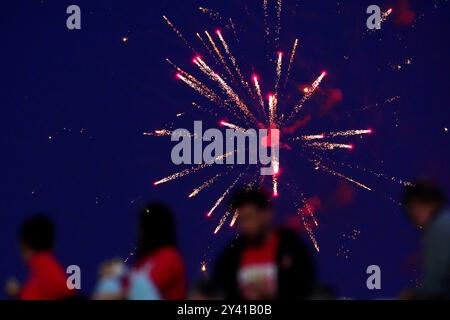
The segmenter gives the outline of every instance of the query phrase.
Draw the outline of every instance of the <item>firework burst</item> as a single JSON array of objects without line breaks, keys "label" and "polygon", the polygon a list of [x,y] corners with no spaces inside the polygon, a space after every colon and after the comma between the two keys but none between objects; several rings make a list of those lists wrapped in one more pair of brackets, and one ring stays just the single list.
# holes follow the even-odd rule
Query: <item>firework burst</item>
[{"label": "firework burst", "polygon": [[[200,55],[200,50],[195,49],[168,17],[163,17],[166,22],[189,49],[196,53],[193,62],[198,68],[205,80],[200,80],[177,66],[167,58],[167,62],[175,69],[177,78],[208,101],[209,107],[202,107],[194,101],[193,106],[230,120],[217,121],[223,127],[241,131],[255,128],[278,129],[282,132],[300,118],[305,103],[312,99],[327,75],[325,70],[303,90],[303,96],[297,98],[297,103],[292,103],[284,98],[289,94],[284,94],[289,82],[300,39],[293,39],[288,60],[284,61],[282,51],[273,50],[275,56],[269,57],[269,66],[274,64],[275,78],[264,81],[265,88],[260,77],[255,74],[247,76],[247,70],[240,67],[238,58],[233,53],[233,46],[239,46],[240,42],[235,25],[231,18],[226,19],[217,11],[202,7],[198,9],[217,23],[226,22],[223,30],[228,29],[232,43],[226,41],[227,33],[218,28],[214,33],[204,29],[192,35],[204,52]],[[355,128],[345,130],[306,134],[289,139],[281,138],[280,148],[288,150],[295,148],[311,150],[312,156],[306,159],[313,169],[326,173],[349,182],[366,191],[372,192],[373,188],[332,168],[330,163],[325,164],[322,155],[334,151],[343,152],[353,150],[354,146],[339,140],[354,137],[362,137],[373,133],[373,129]],[[216,201],[211,203],[211,208],[205,216],[210,217],[222,206],[227,196],[240,184],[251,186],[263,183],[265,179],[259,176],[259,166],[253,171],[250,166],[233,165],[225,172],[219,173],[209,178],[191,191],[188,197],[192,199],[233,171],[237,171],[235,178],[226,188]],[[284,185],[292,194],[294,205],[315,248],[319,251],[319,245],[314,234],[313,227],[318,227],[318,222],[307,202],[304,193],[291,181]],[[276,22],[274,26],[270,26],[269,12],[271,8],[269,2],[264,0],[262,6],[264,25],[263,35],[267,44],[273,43],[277,46],[280,41],[282,6],[282,0],[275,1]],[[283,160],[274,158],[274,173],[270,182],[274,197],[278,197],[283,188],[283,179],[280,174]],[[200,164],[160,179],[153,184],[160,185],[195,173],[214,164]],[[231,212],[227,207],[213,232],[217,234],[226,223],[232,228],[240,217],[238,212]],[[170,136],[173,131],[166,129],[159,129],[144,135],[157,136]],[[235,155],[227,153],[216,157],[222,159]],[[383,13],[383,22],[387,19],[391,11]],[[390,181],[406,183],[402,180],[392,177]],[[387,178],[384,174],[373,173],[378,177]]]}]

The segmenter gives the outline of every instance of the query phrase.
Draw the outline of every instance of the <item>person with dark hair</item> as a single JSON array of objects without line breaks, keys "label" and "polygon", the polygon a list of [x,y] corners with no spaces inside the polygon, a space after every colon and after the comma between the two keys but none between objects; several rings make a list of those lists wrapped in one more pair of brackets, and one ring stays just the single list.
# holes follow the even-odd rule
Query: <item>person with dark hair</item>
[{"label": "person with dark hair", "polygon": [[125,298],[124,294],[123,285],[128,274],[128,270],[125,263],[123,259],[117,258],[113,258],[115,259],[108,260],[102,263],[99,269],[99,277],[98,282],[94,290],[93,297],[94,300],[121,300]]},{"label": "person with dark hair", "polygon": [[18,282],[10,281],[7,285],[7,292],[11,297],[26,300],[46,300],[67,299],[74,296],[74,292],[68,288],[67,283],[66,274],[61,266],[52,253],[54,242],[54,229],[53,224],[50,219],[42,215],[38,215],[27,220],[21,225],[19,232],[19,241],[21,253],[29,268],[29,277],[21,289]]},{"label": "person with dark hair", "polygon": [[193,284],[191,288],[189,294],[189,300],[197,301],[212,300],[222,300],[223,298],[222,293],[215,283],[208,279],[203,279]]},{"label": "person with dark hair", "polygon": [[307,299],[312,292],[315,282],[315,273],[311,254],[306,245],[302,243],[294,232],[286,230],[274,228],[272,224],[272,207],[269,197],[261,189],[251,188],[245,188],[236,192],[232,199],[231,206],[238,216],[237,224],[239,236],[225,251],[219,259],[215,271],[214,279],[220,285],[228,299],[262,300],[275,299]]},{"label": "person with dark hair", "polygon": [[431,182],[423,181],[419,181],[406,187],[404,193],[404,204],[408,215],[415,225],[419,227],[423,232],[422,265],[423,278],[421,287],[416,290],[406,292],[401,296],[404,298],[421,299],[450,299],[450,211],[445,208],[445,194],[440,188]]},{"label": "person with dark hair", "polygon": [[158,299],[171,300],[178,300],[186,298],[186,278],[183,260],[177,248],[176,243],[175,227],[171,210],[163,204],[159,203],[151,203],[142,210],[139,218],[138,235],[138,243],[136,253],[136,262],[130,272],[127,283],[127,298],[134,300],[154,300]]}]

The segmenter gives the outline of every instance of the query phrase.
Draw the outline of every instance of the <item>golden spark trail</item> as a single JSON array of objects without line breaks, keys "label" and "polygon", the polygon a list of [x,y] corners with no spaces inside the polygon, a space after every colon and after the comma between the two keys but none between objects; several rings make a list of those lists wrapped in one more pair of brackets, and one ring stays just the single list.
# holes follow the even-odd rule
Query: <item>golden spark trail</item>
[{"label": "golden spark trail", "polygon": [[381,102],[378,102],[374,104],[363,107],[360,111],[366,111],[366,110],[382,106],[384,104],[392,103],[393,102],[398,101],[402,97],[397,95],[389,98],[380,103]]},{"label": "golden spark trail", "polygon": [[221,121],[220,123],[221,125],[237,131],[246,131],[246,129],[242,127],[236,125],[225,121]]},{"label": "golden spark trail", "polygon": [[393,9],[388,9],[386,12],[382,13],[381,20],[380,19],[380,24],[386,21],[389,16],[390,16],[393,11]]},{"label": "golden spark trail", "polygon": [[[226,220],[231,213],[230,214],[231,207],[222,217],[220,220],[220,221],[214,232],[214,234],[217,234],[220,230],[226,221]],[[237,210],[235,210],[231,221],[229,225],[230,227],[234,227],[235,224],[239,215]],[[255,182],[249,182],[246,187],[249,188],[253,187],[255,184]],[[248,168],[248,166],[246,170],[247,172]]]},{"label": "golden spark trail", "polygon": [[207,215],[207,217],[210,217],[217,208],[222,202],[232,189],[238,182],[242,176],[247,172],[245,171],[246,172],[242,172],[238,177],[225,191],[222,195],[222,196],[218,198],[218,199],[214,205],[209,211]]},{"label": "golden spark trail", "polygon": [[276,79],[275,92],[275,96],[278,96],[279,85],[281,77],[282,69],[282,63],[283,53],[281,52],[278,53],[278,58],[276,68]]},{"label": "golden spark trail", "polygon": [[213,70],[209,68],[210,67],[205,64],[201,63],[201,61],[203,61],[200,57],[196,57],[193,61],[199,68],[201,71],[211,78],[211,80],[216,80],[216,75]]},{"label": "golden spark trail", "polygon": [[307,141],[323,139],[325,138],[324,134],[321,134],[317,135],[307,135],[299,137],[292,139],[295,141],[302,140]]},{"label": "golden spark trail", "polygon": [[234,101],[241,110],[247,115],[246,112],[250,113],[249,112],[247,108],[240,99],[239,97],[225,81],[216,73],[199,57],[198,56],[195,60],[194,58],[194,62],[200,69],[200,70],[210,77],[212,80],[217,82],[224,93],[227,94],[230,99]]},{"label": "golden spark trail", "polygon": [[276,197],[278,196],[278,177],[275,173],[272,177],[273,187],[273,196]]},{"label": "golden spark trail", "polygon": [[[166,57],[166,61],[178,71],[177,78],[183,81],[199,93],[218,105],[223,105],[223,101],[215,92],[200,81],[191,75],[180,68],[169,59]],[[183,75],[185,77],[179,77]]]},{"label": "golden spark trail", "polygon": [[284,84],[284,88],[285,88],[290,77],[290,74],[294,60],[296,52],[298,45],[298,39],[295,39],[295,40],[291,53],[289,63],[286,74],[286,76]]},{"label": "golden spark trail", "polygon": [[278,45],[280,38],[281,26],[281,22],[282,4],[282,0],[277,0],[276,14],[277,16],[277,23],[275,31],[275,41]]},{"label": "golden spark trail", "polygon": [[294,205],[297,211],[297,215],[299,216],[308,235],[316,250],[316,251],[320,252],[320,248],[316,239],[313,231],[310,226],[305,219],[305,214],[303,208],[306,208],[308,215],[312,218],[315,225],[319,225],[315,219],[314,214],[311,208],[306,200],[306,198],[302,192],[298,188],[296,184],[292,180],[292,183],[288,183],[288,186],[287,190],[291,192],[292,196],[296,199],[298,198],[300,201],[300,203],[294,200]]},{"label": "golden spark trail", "polygon": [[[353,165],[347,163],[341,162],[337,162],[327,157],[327,161],[329,161],[335,166],[341,166],[346,167],[353,170],[359,170],[367,174],[370,174],[378,178],[380,178],[400,184],[404,186],[413,186],[413,183],[409,181],[392,176],[386,175],[386,174],[373,171],[373,170],[362,167],[357,164]],[[319,158],[322,162],[323,159],[319,156],[316,153],[315,156]],[[316,160],[316,162],[319,162],[319,160]],[[395,202],[396,204],[396,201],[392,201]]]},{"label": "golden spark trail", "polygon": [[206,181],[200,186],[194,189],[190,195],[189,194],[189,198],[192,198],[196,196],[202,191],[210,186],[221,176],[222,176],[222,173],[219,173],[212,178]]},{"label": "golden spark trail", "polygon": [[[309,225],[305,219],[305,216],[303,212],[301,206],[298,210],[298,215],[301,217],[304,227],[308,234],[317,252],[320,252],[320,248],[316,239],[314,233]],[[313,216],[312,211],[303,194],[301,193],[300,192],[300,197],[302,202],[308,211],[308,213],[311,217],[315,217]],[[317,223],[315,220],[314,218],[315,223]]]},{"label": "golden spark trail", "polygon": [[233,67],[234,67],[236,72],[240,79],[241,83],[242,84],[244,88],[246,88],[249,94],[252,98],[254,98],[253,94],[248,84],[244,79],[242,75],[241,71],[234,56],[233,56],[227,43],[222,35],[221,31],[219,30],[218,29],[216,33],[219,38],[228,56],[228,57],[232,63]]},{"label": "golden spark trail", "polygon": [[217,82],[223,91],[227,94],[229,98],[235,102],[237,107],[250,119],[256,124],[257,121],[253,114],[249,110],[245,104],[241,101],[239,97],[227,83],[216,73],[198,56],[195,60],[200,69],[206,74],[213,80]]},{"label": "golden spark trail", "polygon": [[189,43],[183,35],[173,24],[164,14],[163,17],[166,22],[180,38],[181,38],[188,48],[190,48],[195,54],[195,50]]},{"label": "golden spark trail", "polygon": [[272,155],[272,162],[274,170],[274,172],[272,176],[273,196],[276,197],[278,197],[278,183],[279,165],[279,159],[274,155]]},{"label": "golden spark trail", "polygon": [[[230,104],[226,101],[224,101],[212,90],[203,85],[200,81],[191,76],[192,79],[197,82],[193,85],[189,82],[184,81],[189,85],[194,89],[201,93],[204,91],[208,94],[202,94],[206,97],[213,102],[218,106],[226,109],[234,115],[238,119],[242,118],[241,115],[237,114],[233,107],[235,106]],[[199,61],[202,61],[200,57],[195,57],[194,62],[200,69],[202,71],[207,75],[213,80],[217,82],[217,76],[211,68],[205,64],[200,63]],[[226,90],[226,88],[220,87],[225,93],[230,94]],[[199,105],[194,104],[195,107]],[[219,85],[221,84],[219,81]]]},{"label": "golden spark trail", "polygon": [[[152,132],[143,132],[143,135],[148,136],[153,136],[158,137],[169,136],[173,135],[174,132],[166,129],[157,129],[159,130],[155,130]],[[194,137],[197,135],[193,134],[184,134],[178,133],[177,136],[180,137]]]},{"label": "golden spark trail", "polygon": [[235,227],[234,226],[239,216],[239,214],[237,210],[236,210],[233,216],[229,226],[231,227]]},{"label": "golden spark trail", "polygon": [[381,28],[381,24],[385,22],[392,13],[393,11],[393,9],[389,8],[391,9],[389,9],[381,14],[381,18],[379,22],[375,28],[373,29],[365,29],[367,30],[363,33],[363,37],[367,34],[371,32],[375,32],[380,30]]},{"label": "golden spark trail", "polygon": [[193,107],[204,112],[210,113],[211,114],[215,116],[219,116],[218,115],[217,113],[212,111],[212,110],[205,107],[199,104],[194,101],[191,104]]},{"label": "golden spark trail", "polygon": [[293,139],[295,141],[302,140],[306,141],[317,140],[326,138],[343,137],[348,137],[352,136],[369,134],[373,133],[373,129],[364,129],[360,130],[348,130],[344,131],[332,132],[322,134],[312,135],[306,135],[298,137]]},{"label": "golden spark trail", "polygon": [[200,85],[200,82],[193,81],[189,79],[180,73],[178,75],[177,73],[177,78],[183,81],[184,82],[193,89],[203,96],[207,98],[211,101],[219,105],[221,105],[221,99],[208,88],[206,86]]},{"label": "golden spark trail", "polygon": [[197,8],[203,13],[209,15],[210,18],[215,21],[220,20],[218,21],[222,20],[222,18],[219,12],[213,10],[205,7],[201,7]]},{"label": "golden spark trail", "polygon": [[350,177],[346,176],[345,175],[334,170],[322,164],[318,161],[314,161],[315,167],[316,165],[316,170],[321,169],[321,170],[330,174],[344,179],[360,187],[369,191],[373,191],[371,188],[362,183],[357,181]]},{"label": "golden spark trail", "polygon": [[[219,224],[214,232],[215,235],[218,231],[219,232],[229,215],[231,214],[229,210],[225,213],[225,214],[220,220]],[[229,226],[231,227],[229,228],[233,228],[236,223],[237,219],[239,216],[239,214],[237,210],[235,210]],[[255,181],[248,183],[246,187],[247,188],[251,188],[255,185]]]},{"label": "golden spark trail", "polygon": [[164,129],[160,129],[162,130],[156,130],[153,132],[143,132],[143,135],[150,136],[158,136],[156,137],[168,136],[172,135],[172,131]]},{"label": "golden spark trail", "polygon": [[370,134],[374,131],[371,129],[364,129],[362,130],[351,130],[335,132],[327,133],[324,135],[327,137],[336,137],[340,136],[347,137],[359,135]]},{"label": "golden spark trail", "polygon": [[263,6],[264,16],[265,32],[267,39],[270,33],[270,32],[268,24],[268,0],[263,0]]},{"label": "golden spark trail", "polygon": [[[155,182],[154,183],[155,186],[158,185],[177,179],[196,172],[204,168],[212,166],[214,163],[213,164],[209,164],[205,163],[191,168],[186,169],[159,180]],[[235,151],[231,151],[231,152],[226,153],[215,158],[215,161],[223,160],[223,159],[227,158],[235,153]]]},{"label": "golden spark trail", "polygon": [[216,234],[220,231],[227,219],[230,214],[229,210],[228,212],[227,210],[226,212],[221,218],[219,222],[219,223],[214,231],[214,234]]},{"label": "golden spark trail", "polygon": [[210,34],[205,29],[205,33],[215,52],[223,66],[233,81],[234,79],[234,77],[225,60],[224,59],[224,58],[214,41]]},{"label": "golden spark trail", "polygon": [[[310,217],[311,217],[312,221],[317,228],[319,226],[319,224],[315,216],[315,214],[308,202],[305,202],[305,207],[307,208],[307,212]],[[312,233],[312,230],[311,231]]]},{"label": "golden spark trail", "polygon": [[311,97],[319,86],[321,82],[326,75],[326,72],[322,72],[320,76],[315,80],[309,89],[302,98],[298,104],[294,106],[294,110],[288,118],[289,121],[296,113],[297,113],[301,110],[305,102],[307,102]]},{"label": "golden spark trail", "polygon": [[[213,111],[216,109],[212,108],[207,108],[204,106],[197,104],[199,103],[193,102],[192,101],[192,106],[202,111],[210,114],[216,117],[219,117],[223,115],[218,113],[219,112]],[[242,119],[242,115],[241,114],[237,114],[234,109],[232,109],[225,103],[218,105],[218,107],[223,108],[229,112],[238,119]]]},{"label": "golden spark trail", "polygon": [[207,50],[209,54],[214,60],[217,65],[220,65],[220,63],[216,56],[215,57],[214,53],[204,40],[199,33],[196,33],[196,35],[201,42],[202,44]]},{"label": "golden spark trail", "polygon": [[265,118],[267,118],[267,114],[265,110],[264,100],[262,96],[261,90],[258,78],[255,74],[253,77],[254,84],[258,97],[263,113]]},{"label": "golden spark trail", "polygon": [[195,167],[189,168],[171,175],[165,178],[159,180],[155,182],[154,183],[155,186],[158,185],[177,179],[196,172],[211,165],[205,164]]},{"label": "golden spark trail", "polygon": [[274,95],[269,95],[269,122],[271,125],[275,124],[276,117],[277,103],[277,97]]},{"label": "golden spark trail", "polygon": [[[372,175],[376,177],[381,179],[382,178],[386,180],[394,182],[404,186],[413,186],[413,183],[396,177],[387,175],[382,173],[379,173],[369,169],[362,167],[358,165],[352,165],[345,163],[340,162],[339,165],[347,167],[353,170],[355,170],[356,169]],[[333,162],[331,162],[335,165],[337,164]]]},{"label": "golden spark trail", "polygon": [[353,145],[343,144],[338,143],[322,142],[314,142],[306,144],[306,146],[324,150],[333,150],[338,148],[345,149],[353,149]]},{"label": "golden spark trail", "polygon": [[214,109],[204,107],[204,106],[197,104],[199,103],[193,102],[192,101],[192,106],[197,109],[210,114],[216,117],[217,117],[221,116],[216,112],[212,110]]},{"label": "golden spark trail", "polygon": [[238,37],[236,29],[234,24],[231,18],[229,18],[230,24],[232,30],[237,43],[239,44],[240,42],[239,37]]},{"label": "golden spark trail", "polygon": [[313,222],[316,227],[319,225],[314,213],[314,212],[311,207],[307,201],[305,201],[305,197],[304,194],[301,194],[302,198],[303,203],[304,201],[304,206],[306,207],[307,211],[307,213],[311,218]]},{"label": "golden spark trail", "polygon": [[[209,92],[214,93],[214,91],[213,90],[209,88],[204,84],[193,76],[188,73],[179,67],[170,60],[171,59],[166,58],[166,61],[172,66],[180,73],[189,80],[194,83],[200,86]],[[178,78],[178,75],[177,76]]]}]

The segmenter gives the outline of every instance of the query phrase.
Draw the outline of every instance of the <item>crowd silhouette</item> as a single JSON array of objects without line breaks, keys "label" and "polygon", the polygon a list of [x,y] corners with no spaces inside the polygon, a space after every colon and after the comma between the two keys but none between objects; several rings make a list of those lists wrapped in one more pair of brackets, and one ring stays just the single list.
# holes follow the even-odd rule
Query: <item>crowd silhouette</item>
[{"label": "crowd silhouette", "polygon": [[[138,222],[137,250],[131,263],[125,263],[121,258],[114,258],[100,265],[97,284],[90,297],[80,297],[67,286],[67,274],[53,253],[55,234],[53,222],[41,213],[23,222],[18,232],[20,253],[28,269],[28,278],[22,283],[12,278],[6,281],[6,293],[10,299],[33,300],[61,300],[83,298],[98,300],[219,300],[223,299],[260,300],[339,299],[335,289],[318,282],[312,253],[296,232],[275,226],[272,220],[274,211],[270,197],[261,188],[242,188],[232,196],[230,207],[238,214],[237,227],[239,236],[220,254],[211,276],[196,282],[189,289],[183,257],[177,246],[175,225],[171,209],[164,203],[150,203],[141,210]],[[445,195],[439,187],[427,181],[419,181],[405,187],[403,202],[406,213],[413,223],[423,232],[422,265],[422,285],[417,288],[406,289],[398,295],[399,299],[450,299],[450,212],[446,207]]]}]

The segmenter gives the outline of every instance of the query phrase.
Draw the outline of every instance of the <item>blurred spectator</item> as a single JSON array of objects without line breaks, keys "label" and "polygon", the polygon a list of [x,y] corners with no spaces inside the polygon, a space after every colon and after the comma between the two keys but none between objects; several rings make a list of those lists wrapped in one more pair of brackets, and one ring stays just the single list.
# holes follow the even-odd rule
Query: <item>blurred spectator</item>
[{"label": "blurred spectator", "polygon": [[221,300],[224,298],[221,291],[220,290],[212,281],[208,280],[205,279],[196,283],[191,289],[189,295],[189,300]]},{"label": "blurred spectator", "polygon": [[310,298],[310,300],[321,300],[319,301],[328,300],[337,300],[338,296],[335,289],[328,285],[322,284],[316,286]]},{"label": "blurred spectator", "polygon": [[418,182],[410,186],[406,187],[404,194],[404,203],[408,214],[413,223],[423,230],[422,267],[423,277],[421,287],[416,290],[403,293],[402,298],[425,299],[450,299],[450,211],[444,207],[445,203],[445,196],[442,190],[437,186],[429,182]]},{"label": "blurred spectator", "polygon": [[240,237],[227,248],[218,261],[215,276],[216,281],[222,287],[227,298],[236,299],[301,299],[308,298],[312,292],[315,281],[315,273],[311,255],[307,247],[300,241],[295,233],[287,230],[277,230],[272,225],[272,208],[269,198],[262,190],[253,188],[238,190],[232,200],[232,209],[237,211],[238,215],[237,226]]},{"label": "blurred spectator", "polygon": [[134,300],[153,300],[158,299],[171,300],[186,299],[186,278],[184,264],[176,245],[175,227],[173,220],[173,215],[170,209],[164,205],[159,203],[153,203],[144,208],[141,213],[139,221],[138,239],[138,243],[136,255],[137,260],[130,272],[127,283],[127,298]]},{"label": "blurred spectator", "polygon": [[7,294],[12,298],[16,298],[26,300],[44,300],[67,299],[74,296],[74,292],[67,287],[67,280],[65,271],[55,258],[52,252],[54,241],[54,228],[52,222],[47,218],[43,216],[37,216],[25,221],[20,228],[19,235],[19,241],[21,253],[29,269],[29,275],[28,279],[22,287],[16,279],[10,279],[6,286]]},{"label": "blurred spectator", "polygon": [[123,285],[125,278],[127,275],[127,269],[125,263],[121,259],[117,258],[103,263],[100,268],[99,275],[99,282],[96,287],[93,298],[96,300],[119,300],[125,298],[123,292]]}]

